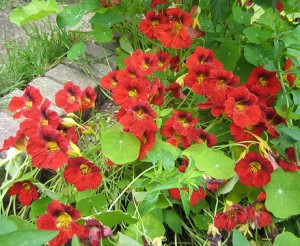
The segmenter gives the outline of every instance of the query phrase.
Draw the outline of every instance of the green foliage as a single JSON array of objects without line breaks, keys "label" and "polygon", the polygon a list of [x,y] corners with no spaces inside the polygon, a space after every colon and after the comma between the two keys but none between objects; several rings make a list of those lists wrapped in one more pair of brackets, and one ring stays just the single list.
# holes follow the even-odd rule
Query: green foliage
[{"label": "green foliage", "polygon": [[135,224],[138,220],[129,214],[124,212],[120,210],[115,210],[113,211],[103,211],[95,215],[94,216],[105,225],[111,227],[115,226],[121,222],[122,221],[129,224]]},{"label": "green foliage", "polygon": [[212,19],[215,27],[218,23],[220,23],[224,21],[230,16],[231,12],[230,4],[230,0],[210,0],[209,7],[210,5],[210,10],[212,17]]},{"label": "green foliage", "polygon": [[288,218],[289,216],[296,215],[300,213],[300,200],[299,202],[300,194],[300,171],[292,172],[285,172],[281,169],[276,169],[271,175],[271,180],[264,188],[267,196],[266,201],[266,208],[271,212],[278,218]]},{"label": "green foliage", "polygon": [[232,240],[233,246],[250,246],[250,243],[240,231],[236,230],[233,231],[233,236]]},{"label": "green foliage", "polygon": [[300,244],[300,238],[296,237],[293,233],[286,231],[276,236],[275,240],[273,245],[276,246],[285,245],[296,246]]},{"label": "green foliage", "polygon": [[54,14],[58,13],[59,9],[59,8],[55,0],[32,0],[32,2],[25,6],[22,6],[15,9],[10,13],[10,21],[15,24],[19,26],[21,26],[25,24],[33,21],[40,20],[46,16],[50,14]]},{"label": "green foliage", "polygon": [[226,155],[220,150],[210,149],[206,145],[194,145],[183,151],[182,155],[188,156],[194,159],[196,166],[199,170],[204,171],[208,175],[217,179],[227,179],[232,177],[234,173],[234,161]]},{"label": "green foliage", "polygon": [[40,231],[31,227],[34,225],[29,225],[27,221],[22,222],[22,219],[14,217],[7,218],[1,215],[0,216],[0,244],[10,246],[16,245],[21,245],[23,246],[28,245],[39,246],[49,241],[59,233],[56,231]]},{"label": "green foliage", "polygon": [[132,134],[128,132],[124,132],[122,133],[118,131],[114,130],[110,130],[105,133],[102,137],[102,149],[104,156],[108,158],[113,162],[117,164],[123,164],[135,161],[138,158],[139,152],[140,143],[138,139]]}]

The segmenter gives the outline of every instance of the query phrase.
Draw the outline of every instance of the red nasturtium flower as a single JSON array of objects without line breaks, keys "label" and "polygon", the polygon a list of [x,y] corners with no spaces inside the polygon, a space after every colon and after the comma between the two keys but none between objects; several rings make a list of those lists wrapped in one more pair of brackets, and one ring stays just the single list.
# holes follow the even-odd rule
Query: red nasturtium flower
[{"label": "red nasturtium flower", "polygon": [[12,116],[15,118],[19,118],[22,116],[23,112],[27,111],[28,109],[35,108],[39,107],[42,102],[43,98],[39,90],[32,86],[28,85],[25,90],[22,96],[18,97],[17,96],[13,97],[9,104],[8,105],[9,110],[12,112],[18,111]]},{"label": "red nasturtium flower", "polygon": [[55,102],[58,107],[63,108],[66,113],[72,113],[78,110],[80,106],[79,101],[81,97],[82,92],[79,86],[75,85],[73,82],[69,81],[64,84],[64,88],[58,91],[55,96]]},{"label": "red nasturtium flower", "polygon": [[235,171],[239,176],[240,182],[245,185],[248,186],[255,186],[259,188],[263,188],[266,184],[270,182],[271,175],[270,175],[273,171],[274,170],[272,165],[268,159],[262,156],[255,152],[248,152],[243,159],[240,160],[236,165],[234,169]]},{"label": "red nasturtium flower", "polygon": [[100,4],[105,8],[107,8],[111,6],[113,6],[121,3],[121,0],[99,0]]},{"label": "red nasturtium flower", "polygon": [[157,28],[157,37],[165,47],[178,49],[183,48],[188,48],[192,43],[192,39],[187,31],[186,27],[193,25],[193,20],[192,16],[188,13],[179,8],[171,8],[166,10],[166,16],[170,21],[164,24],[160,24]]},{"label": "red nasturtium flower", "polygon": [[145,101],[149,98],[148,97],[147,79],[145,83],[144,82],[143,84],[144,80],[138,79],[127,79],[127,80],[120,82],[114,90],[112,95],[114,102],[118,104],[123,108],[127,108],[138,102],[140,100]]},{"label": "red nasturtium flower", "polygon": [[157,114],[155,112],[146,101],[140,101],[136,103],[131,107],[125,110],[124,109],[119,111],[116,116],[118,121],[123,125],[125,131],[128,131],[132,133],[136,136],[141,138],[146,131],[151,131],[155,132],[158,130],[158,126],[156,124],[153,119],[157,118]]},{"label": "red nasturtium flower", "polygon": [[26,136],[25,135],[20,128],[16,133],[16,136],[10,136],[8,139],[4,140],[3,146],[0,150],[0,152],[7,150],[12,147],[13,147],[23,152],[26,152],[27,140]]},{"label": "red nasturtium flower", "polygon": [[58,127],[59,121],[59,116],[57,112],[53,110],[49,109],[51,104],[50,100],[46,99],[42,104],[39,109],[37,108],[33,108],[24,112],[24,116],[27,117],[20,125],[20,129],[22,129],[23,133],[28,136],[32,136],[37,133],[40,127],[44,125],[48,125],[55,129]]},{"label": "red nasturtium flower", "polygon": [[215,215],[214,220],[214,226],[218,228],[219,229],[225,229],[226,232],[229,232],[234,229],[237,225],[241,224],[245,224],[247,221],[247,215],[245,210],[241,205],[237,204],[232,204],[229,209],[225,210],[224,212],[220,212]]},{"label": "red nasturtium flower", "polygon": [[85,243],[87,241],[89,242],[88,246],[97,246],[101,245],[101,241],[102,237],[103,239],[108,237],[112,235],[112,231],[111,228],[108,227],[103,225],[102,223],[97,220],[93,218],[87,220],[84,226],[85,227],[85,231],[83,235],[80,238],[81,242]]},{"label": "red nasturtium flower", "polygon": [[97,95],[91,86],[87,86],[83,91],[81,95],[81,97],[79,101],[80,107],[81,112],[83,112],[89,108],[91,108],[93,107],[97,97]]},{"label": "red nasturtium flower", "polygon": [[39,194],[38,196],[37,188],[32,184],[30,180],[26,180],[18,182],[15,183],[9,188],[8,193],[11,196],[17,195],[17,198],[23,206],[27,206],[31,204],[32,201],[38,199]]},{"label": "red nasturtium flower", "polygon": [[103,77],[100,81],[100,85],[104,88],[110,90],[111,90],[117,86],[118,82],[117,75],[117,71],[110,71],[108,74]]},{"label": "red nasturtium flower", "polygon": [[297,163],[295,153],[295,149],[292,147],[287,147],[285,151],[287,158],[287,160],[280,158],[278,162],[278,165],[285,171],[296,172],[296,170],[300,170],[300,166]]},{"label": "red nasturtium flower", "polygon": [[49,242],[49,246],[57,246],[65,244],[69,240],[76,234],[79,238],[83,234],[85,230],[84,226],[76,223],[76,220],[82,217],[78,210],[67,204],[63,204],[56,200],[55,200],[49,204],[47,208],[46,213],[40,216],[37,220],[37,228],[41,230],[59,230],[59,234],[50,241]]},{"label": "red nasturtium flower", "polygon": [[167,0],[152,0],[150,6],[152,8],[157,8],[155,7],[159,4],[166,4],[167,2]]},{"label": "red nasturtium flower", "polygon": [[148,131],[144,132],[143,136],[137,138],[140,140],[140,150],[138,160],[142,160],[146,155],[146,152],[150,150],[154,146],[156,138],[155,135],[156,134],[152,131]]},{"label": "red nasturtium flower", "polygon": [[260,66],[253,69],[250,74],[247,83],[245,84],[250,90],[251,92],[252,88],[253,87],[257,87],[262,90],[266,90],[267,91],[269,95],[274,96],[281,90],[281,85],[277,77],[276,76],[276,72],[272,72],[268,71],[261,66]]},{"label": "red nasturtium flower", "polygon": [[78,191],[83,191],[89,188],[92,189],[96,189],[100,184],[102,180],[102,177],[100,173],[100,168],[95,165],[87,160],[81,157],[76,157],[78,158],[69,158],[68,163],[64,171],[64,177],[67,183],[72,184],[76,187]]},{"label": "red nasturtium flower", "polygon": [[246,127],[250,125],[256,125],[261,121],[262,117],[262,112],[260,108],[257,104],[258,98],[254,94],[250,93],[248,89],[244,86],[238,86],[240,87],[234,88],[232,92],[228,94],[227,99],[225,103],[225,109],[224,111],[228,117],[231,117],[236,125],[242,127]]},{"label": "red nasturtium flower", "polygon": [[[250,132],[260,137],[261,135],[267,128],[266,128],[264,123],[262,123],[262,122],[256,125],[249,125],[245,127],[243,127],[237,126],[233,121],[230,125],[230,132],[236,142],[255,140],[256,140],[254,136],[247,132]],[[247,144],[246,142],[245,144]]]},{"label": "red nasturtium flower", "polygon": [[149,94],[149,101],[150,103],[155,105],[160,106],[163,104],[164,100],[165,89],[164,84],[160,82],[158,77],[155,77],[152,82],[150,86],[148,94]]},{"label": "red nasturtium flower", "polygon": [[157,71],[159,71],[159,72],[164,70],[168,65],[171,59],[171,57],[169,53],[167,52],[160,51],[157,53],[158,63]]},{"label": "red nasturtium flower", "polygon": [[[192,206],[196,205],[198,201],[205,199],[206,193],[203,188],[199,186],[198,189],[199,190],[193,190],[190,199],[190,205]],[[172,188],[168,190],[170,197],[177,200],[181,200],[180,189],[176,188]],[[188,191],[188,188],[181,188],[181,190],[185,190]]]},{"label": "red nasturtium flower", "polygon": [[148,39],[153,39],[157,37],[156,28],[158,24],[163,24],[166,22],[166,18],[161,12],[157,13],[153,10],[149,10],[145,15],[146,19],[141,20],[138,27],[140,31],[146,35]]},{"label": "red nasturtium flower", "polygon": [[39,168],[48,168],[53,170],[57,170],[58,168],[63,166],[67,162],[69,157],[67,153],[68,149],[68,141],[59,131],[55,130],[50,126],[42,126],[37,134],[29,138],[27,146],[27,153],[31,156],[33,165]]}]

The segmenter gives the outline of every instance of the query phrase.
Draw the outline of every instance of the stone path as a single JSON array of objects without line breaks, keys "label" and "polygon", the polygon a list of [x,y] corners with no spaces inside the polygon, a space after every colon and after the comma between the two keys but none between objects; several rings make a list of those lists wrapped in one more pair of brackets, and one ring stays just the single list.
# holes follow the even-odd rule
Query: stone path
[{"label": "stone path", "polygon": [[[85,70],[89,70],[89,74],[85,74],[80,63],[72,63],[66,60],[63,64],[61,64],[47,72],[44,77],[38,77],[29,84],[39,89],[45,100],[47,97],[52,103],[52,109],[54,109],[62,115],[63,111],[55,106],[55,93],[63,87],[64,82],[71,80],[82,88],[84,88],[90,85],[96,90],[99,85],[99,80],[110,71],[115,68],[115,58],[113,51],[117,44],[113,42],[105,46],[105,48],[94,43],[88,44],[86,51],[87,58],[93,61]],[[21,96],[24,92],[20,90],[15,90],[1,99],[1,104],[5,104],[4,108],[0,108],[0,150],[3,146],[4,140],[13,135],[14,136],[19,127],[19,122],[12,118],[12,113],[8,110],[7,105],[13,96]],[[105,53],[109,55],[106,60]],[[106,64],[108,60],[110,64]]]}]

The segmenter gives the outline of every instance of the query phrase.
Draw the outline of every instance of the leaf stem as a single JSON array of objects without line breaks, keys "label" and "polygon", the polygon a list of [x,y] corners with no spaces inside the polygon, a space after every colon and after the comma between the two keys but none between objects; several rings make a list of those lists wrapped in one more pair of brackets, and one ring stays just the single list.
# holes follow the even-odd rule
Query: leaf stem
[{"label": "leaf stem", "polygon": [[113,207],[116,203],[124,194],[136,180],[142,176],[149,171],[155,168],[155,166],[152,166],[145,170],[132,180],[126,187],[119,195],[110,206],[108,210],[109,211],[111,211]]}]

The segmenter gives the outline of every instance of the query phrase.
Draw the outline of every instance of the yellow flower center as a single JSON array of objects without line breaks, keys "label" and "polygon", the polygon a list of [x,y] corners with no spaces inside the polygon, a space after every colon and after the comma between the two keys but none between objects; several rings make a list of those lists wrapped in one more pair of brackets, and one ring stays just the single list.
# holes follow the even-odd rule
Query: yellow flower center
[{"label": "yellow flower center", "polygon": [[57,218],[57,227],[68,229],[71,221],[72,221],[72,220],[71,216],[67,213],[66,212],[62,212]]},{"label": "yellow flower center", "polygon": [[53,153],[59,150],[59,145],[58,147],[57,142],[52,141],[47,143],[48,149],[49,152],[52,153]]},{"label": "yellow flower center", "polygon": [[80,170],[83,175],[87,175],[91,173],[91,169],[88,165],[84,164],[81,164],[80,166]]},{"label": "yellow flower center", "polygon": [[69,96],[69,102],[71,103],[75,101],[75,97],[73,96]]},{"label": "yellow flower center", "polygon": [[204,76],[205,75],[201,74],[197,76],[197,82],[200,83],[201,83],[204,77]]},{"label": "yellow flower center", "polygon": [[248,125],[246,128],[246,130],[251,131],[253,130],[253,126],[252,125]]},{"label": "yellow flower center", "polygon": [[236,109],[239,111],[243,111],[245,109],[245,105],[241,102],[237,102],[235,106],[235,110]]},{"label": "yellow flower center", "polygon": [[90,99],[86,97],[85,99],[84,97],[84,101],[87,105],[91,100]]},{"label": "yellow flower center", "polygon": [[262,76],[260,77],[259,78],[259,83],[263,86],[265,86],[267,82],[266,78]]},{"label": "yellow flower center", "polygon": [[28,107],[32,107],[33,103],[31,100],[25,100],[25,105]]},{"label": "yellow flower center", "polygon": [[260,169],[261,171],[261,164],[255,161],[253,162],[251,162],[249,166],[251,174],[252,173],[257,173]]},{"label": "yellow flower center", "polygon": [[180,32],[182,28],[182,23],[180,22],[176,22],[175,24],[175,28],[172,30],[172,34],[173,33],[178,35]]},{"label": "yellow flower center", "polygon": [[189,123],[187,119],[185,118],[179,118],[178,122],[179,121],[182,125],[184,127],[190,126],[189,125]]},{"label": "yellow flower center", "polygon": [[41,122],[42,125],[48,125],[48,120],[47,119],[43,119]]},{"label": "yellow flower center", "polygon": [[131,98],[136,98],[138,93],[136,89],[133,89],[128,91],[128,96]]},{"label": "yellow flower center", "polygon": [[151,26],[153,27],[157,25],[158,23],[159,25],[159,21],[157,20],[155,20],[151,22]]},{"label": "yellow flower center", "polygon": [[217,83],[218,88],[223,89],[227,86],[226,81],[223,79],[219,79]]},{"label": "yellow flower center", "polygon": [[139,118],[143,118],[145,114],[144,110],[140,108],[135,111],[137,117]]},{"label": "yellow flower center", "polygon": [[31,189],[31,185],[27,183],[23,183],[22,186],[24,190],[29,191]]}]

